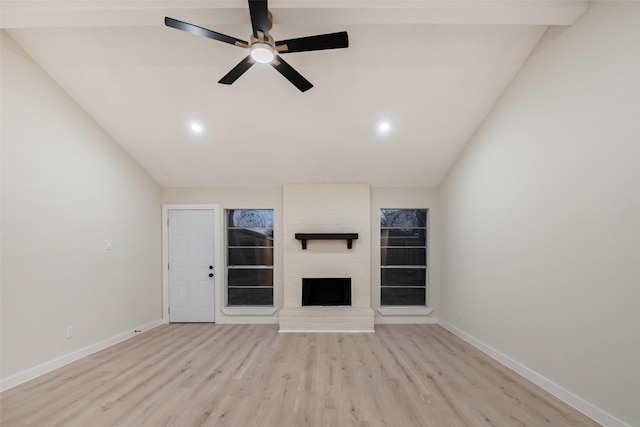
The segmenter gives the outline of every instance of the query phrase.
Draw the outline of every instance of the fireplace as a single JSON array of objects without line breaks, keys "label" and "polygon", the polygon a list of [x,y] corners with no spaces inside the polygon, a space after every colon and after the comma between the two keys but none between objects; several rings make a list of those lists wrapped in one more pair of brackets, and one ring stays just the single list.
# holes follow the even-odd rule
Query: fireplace
[{"label": "fireplace", "polygon": [[283,189],[282,214],[283,236],[282,307],[278,310],[279,332],[374,332],[374,312],[371,306],[371,190],[369,184],[284,184]]},{"label": "fireplace", "polygon": [[302,278],[302,306],[351,306],[351,278]]}]

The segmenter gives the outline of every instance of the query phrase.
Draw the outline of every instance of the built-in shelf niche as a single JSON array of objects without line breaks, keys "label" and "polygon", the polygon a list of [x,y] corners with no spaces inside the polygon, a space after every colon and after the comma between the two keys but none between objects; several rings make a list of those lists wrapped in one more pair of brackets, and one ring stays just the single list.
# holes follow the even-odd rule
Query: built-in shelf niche
[{"label": "built-in shelf niche", "polygon": [[348,249],[352,249],[352,244],[353,240],[358,239],[358,233],[295,233],[295,239],[300,240],[302,244],[302,248],[304,251],[307,247],[307,240],[346,240]]}]

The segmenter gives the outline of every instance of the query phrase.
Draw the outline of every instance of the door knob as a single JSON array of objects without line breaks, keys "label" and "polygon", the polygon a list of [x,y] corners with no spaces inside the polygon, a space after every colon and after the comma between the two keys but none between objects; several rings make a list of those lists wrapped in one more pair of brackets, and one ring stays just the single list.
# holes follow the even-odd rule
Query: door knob
[{"label": "door knob", "polygon": [[209,275],[210,278],[214,276],[213,272],[212,274],[211,272]]},{"label": "door knob", "polygon": [[210,271],[211,270],[214,268],[211,264],[209,267]]}]

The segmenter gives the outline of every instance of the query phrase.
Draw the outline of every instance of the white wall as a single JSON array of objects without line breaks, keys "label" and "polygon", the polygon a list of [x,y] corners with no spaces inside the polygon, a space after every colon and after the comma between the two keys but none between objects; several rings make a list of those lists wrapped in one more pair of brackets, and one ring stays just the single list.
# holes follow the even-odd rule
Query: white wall
[{"label": "white wall", "polygon": [[441,318],[450,325],[598,408],[610,426],[622,420],[630,425],[640,425],[640,315],[638,309],[640,297],[640,79],[640,2],[596,2],[579,22],[569,28],[550,29],[441,186],[442,229],[441,234]]},{"label": "white wall", "polygon": [[[158,185],[124,152],[3,32],[2,37],[2,99],[2,176],[1,377],[6,384],[25,376],[27,371],[114,338],[132,335],[134,329],[159,321],[161,315],[160,190]],[[65,333],[68,325],[73,326],[73,336],[67,340]],[[107,238],[112,241],[112,250],[105,250]]]}]

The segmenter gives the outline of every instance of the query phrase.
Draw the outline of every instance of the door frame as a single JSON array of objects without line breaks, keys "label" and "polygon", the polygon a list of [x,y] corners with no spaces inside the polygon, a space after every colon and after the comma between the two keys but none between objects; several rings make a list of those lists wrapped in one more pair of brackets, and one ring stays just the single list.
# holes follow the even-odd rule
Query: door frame
[{"label": "door frame", "polygon": [[224,273],[223,269],[222,256],[223,251],[222,242],[223,242],[221,234],[223,230],[221,226],[223,218],[221,206],[217,204],[162,204],[162,284],[163,288],[162,293],[162,320],[164,324],[169,324],[169,271],[168,267],[169,263],[168,220],[170,210],[212,210],[214,213],[214,273],[214,300],[215,318],[217,322],[220,311],[220,302],[223,295]]}]

